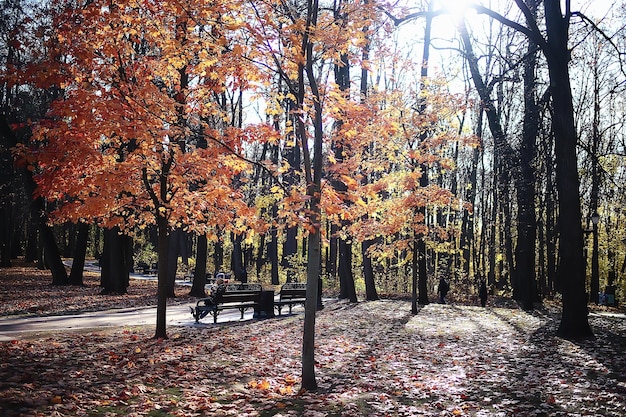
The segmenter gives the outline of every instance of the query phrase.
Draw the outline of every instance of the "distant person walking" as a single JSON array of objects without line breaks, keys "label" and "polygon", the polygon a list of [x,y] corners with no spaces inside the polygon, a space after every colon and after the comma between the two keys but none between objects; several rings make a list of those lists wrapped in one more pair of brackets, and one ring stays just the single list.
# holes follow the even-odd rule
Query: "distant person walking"
[{"label": "distant person walking", "polygon": [[483,307],[485,307],[487,302],[488,294],[487,287],[485,281],[481,281],[481,285],[479,291],[479,296],[482,308]]},{"label": "distant person walking", "polygon": [[447,295],[449,291],[450,287],[446,280],[442,277],[439,282],[438,288],[439,302],[440,304],[444,304],[446,303],[445,298]]}]

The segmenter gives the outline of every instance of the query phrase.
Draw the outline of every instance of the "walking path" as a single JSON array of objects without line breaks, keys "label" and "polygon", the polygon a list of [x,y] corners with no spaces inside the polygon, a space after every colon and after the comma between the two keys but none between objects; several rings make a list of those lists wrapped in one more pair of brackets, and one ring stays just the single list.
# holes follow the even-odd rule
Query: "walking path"
[{"label": "walking path", "polygon": [[[0,341],[7,341],[24,338],[47,333],[55,333],[107,327],[152,325],[156,325],[156,306],[148,307],[143,307],[110,310],[57,316],[15,317],[0,318]],[[168,305],[166,312],[166,321],[168,326],[206,326],[213,325],[211,316],[197,324],[190,313],[190,309],[194,304],[180,305]],[[218,323],[239,321],[241,316],[239,310],[225,310],[218,315]],[[87,261],[84,270],[98,273],[100,269],[95,261]],[[156,276],[131,273],[130,279],[156,280]],[[253,310],[244,313],[244,320],[249,320],[253,318]],[[183,280],[176,280],[177,284],[190,286],[192,282]]]},{"label": "walking path", "polygon": [[[121,326],[131,326],[152,325],[156,323],[156,307],[140,307],[142,308],[121,309],[84,313],[73,315],[14,318],[0,318],[0,341],[6,341],[25,338],[39,334],[52,333]],[[167,307],[166,316],[167,326],[204,326],[213,325],[211,317],[200,323],[196,323],[189,310],[189,305],[176,305]],[[236,310],[227,310],[218,315],[218,323],[240,320],[240,312]],[[252,319],[253,311],[248,311],[244,316],[244,320]]]}]

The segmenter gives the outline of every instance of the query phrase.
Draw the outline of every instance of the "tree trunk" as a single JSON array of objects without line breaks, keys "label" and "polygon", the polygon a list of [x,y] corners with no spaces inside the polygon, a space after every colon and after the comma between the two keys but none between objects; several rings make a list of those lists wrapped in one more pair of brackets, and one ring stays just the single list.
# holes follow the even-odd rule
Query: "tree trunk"
[{"label": "tree trunk", "polygon": [[126,294],[129,283],[129,276],[131,265],[129,262],[129,251],[132,258],[132,246],[127,236],[124,236],[119,233],[119,228],[114,228],[105,230],[104,247],[102,259],[101,282],[102,289],[101,294]]},{"label": "tree trunk", "polygon": [[154,338],[159,339],[167,339],[166,324],[166,313],[168,293],[168,258],[169,228],[167,220],[157,209],[157,219],[158,241],[157,251],[158,253],[158,278],[157,301],[157,306],[156,329]]},{"label": "tree trunk", "polygon": [[[372,260],[368,252],[369,248],[377,242],[371,238],[361,243],[362,263],[365,284],[366,298],[367,301],[374,301],[379,299],[376,287],[374,270]],[[368,65],[361,65],[361,71],[360,92],[361,100],[365,101],[368,95],[368,84],[369,74]],[[370,26],[368,26],[362,29],[365,36],[366,42],[363,48],[361,63],[368,63],[369,61],[371,46],[371,40],[368,34]],[[369,179],[364,175],[363,183],[365,184]],[[369,4],[369,0],[365,0],[363,4]]]},{"label": "tree trunk", "polygon": [[206,273],[208,244],[206,235],[202,234],[197,237],[196,262],[194,273],[192,286],[189,295],[201,298],[206,297],[205,287],[206,281]]},{"label": "tree trunk", "polygon": [[[535,249],[537,224],[535,210],[535,174],[533,169],[536,152],[536,140],[539,130],[539,108],[536,101],[536,92],[535,73],[537,58],[536,53],[538,45],[529,38],[528,52],[524,65],[524,101],[525,105],[521,148],[519,154],[520,176],[517,183],[518,219],[518,233],[516,249],[516,275],[520,285],[522,306],[524,310],[533,310],[536,295],[536,262]],[[536,17],[536,4],[531,9]]]},{"label": "tree trunk", "polygon": [[[11,267],[12,249],[12,240],[14,219],[13,221],[11,214],[11,207],[3,207],[0,211],[0,267]],[[4,185],[0,185],[0,189],[4,188]],[[8,202],[3,201],[2,204],[8,204]]]},{"label": "tree trunk", "polygon": [[[308,244],[307,290],[306,292],[305,315],[303,337],[302,360],[302,388],[309,391],[315,391],[317,387],[315,372],[315,317],[317,309],[318,288],[320,276],[319,266],[321,261],[321,254],[319,228],[314,231],[309,233]],[[319,211],[319,206],[313,208],[313,202],[310,209]]]},{"label": "tree trunk", "polygon": [[[422,305],[428,304],[427,281],[428,281],[426,243],[425,241],[426,237],[425,232],[418,235],[414,235],[414,253],[413,264],[414,276],[417,269],[418,273],[418,295],[413,289],[412,300],[413,306],[417,302]],[[425,91],[426,87],[425,83],[428,76],[429,60],[431,38],[432,16],[429,12],[426,21],[424,33],[424,39],[422,63],[420,78],[420,89]],[[420,170],[422,174],[419,179],[419,186],[424,189],[429,186],[428,170],[428,166],[422,163]],[[427,227],[426,206],[418,207],[417,213],[423,220],[424,227]],[[422,100],[419,107],[420,113],[424,113],[426,103]],[[422,132],[420,143],[427,139],[428,132]],[[428,7],[430,12],[432,11],[433,3],[431,0]],[[413,314],[417,314],[416,307],[412,307]],[[415,288],[415,282],[413,282],[413,288]],[[416,296],[420,299],[415,300]]]},{"label": "tree trunk", "polygon": [[354,303],[358,301],[356,293],[354,278],[352,271],[352,245],[345,240],[340,238],[339,241],[339,270],[338,268],[340,282],[340,286],[343,290],[345,297],[349,302]]},{"label": "tree trunk", "polygon": [[[33,221],[37,222],[40,233],[40,242],[44,250],[45,264],[51,271],[53,279],[52,285],[63,285],[67,284],[68,276],[62,261],[61,257],[52,229],[48,226],[46,213],[43,199],[39,197],[32,201],[31,206],[31,214]],[[9,147],[16,146],[18,142],[17,138],[11,129],[5,117],[0,114],[0,134],[6,138]],[[22,169],[25,190],[27,196],[33,196],[36,186],[32,176],[32,171],[26,169]]]},{"label": "tree trunk", "polygon": [[[331,226],[332,233],[331,239],[337,239],[338,259],[338,272],[340,287],[340,298],[349,300],[349,302],[357,302],[354,279],[352,271],[352,252],[351,243],[348,243],[348,238],[342,235],[335,237],[337,232],[348,225],[347,221],[341,220],[340,226]],[[349,101],[350,77],[350,63],[347,54],[342,54],[340,58],[340,63],[335,64],[334,70],[335,76],[335,81],[345,98]],[[348,151],[347,144],[336,139],[332,144],[335,159],[338,166],[342,164],[344,160],[344,156]],[[333,187],[340,195],[345,196],[348,188],[344,182],[338,178],[332,178],[331,183]],[[342,25],[345,23],[342,11],[337,8],[335,10],[335,21]],[[335,124],[334,130],[339,132],[344,124],[344,120],[339,118]],[[344,201],[345,204],[351,204],[347,201]]]},{"label": "tree trunk", "polygon": [[168,254],[168,268],[166,272],[168,278],[167,282],[168,282],[167,294],[168,298],[175,298],[175,285],[178,263],[178,258],[180,253],[182,236],[183,232],[180,228],[176,228],[169,233]]},{"label": "tree trunk", "polygon": [[296,260],[295,257],[298,253],[297,242],[297,235],[298,231],[297,226],[292,226],[287,228],[286,233],[286,237],[285,241],[283,245],[283,253],[282,266],[287,269],[287,273],[286,282],[296,282],[297,278],[295,273],[295,269],[297,265],[295,264]]},{"label": "tree trunk", "polygon": [[563,17],[559,0],[544,0],[547,41],[546,52],[554,111],[552,123],[555,139],[555,148],[557,159],[556,178],[559,201],[559,232],[560,236],[558,277],[563,289],[563,311],[558,333],[562,338],[577,339],[593,336],[588,320],[587,299],[585,288],[585,266],[583,260],[583,233],[581,225],[581,216],[578,169],[576,149],[577,140],[568,65],[570,60],[568,45],[569,16]]},{"label": "tree trunk", "polygon": [[328,238],[329,242],[328,246],[330,251],[326,260],[326,274],[334,279],[337,277],[338,252],[338,239],[335,235],[338,230],[338,226],[331,223],[328,228],[329,232]]},{"label": "tree trunk", "polygon": [[[278,255],[278,233],[277,228],[273,227],[270,232],[270,240],[268,246],[268,257],[270,262],[271,270],[271,282],[274,286],[279,284],[279,273],[278,266],[279,268]],[[275,204],[272,208],[273,218],[276,218],[277,214],[277,208]]]},{"label": "tree trunk", "polygon": [[233,233],[231,237],[233,245],[233,249],[231,257],[231,268],[233,272],[235,279],[243,283],[247,283],[247,272],[246,267],[243,261],[242,236],[238,234],[237,235]]},{"label": "tree trunk", "polygon": [[28,221],[27,229],[27,238],[25,254],[25,260],[28,262],[36,262],[38,255],[38,231],[37,226],[33,220],[31,215],[30,221]]},{"label": "tree trunk", "polygon": [[224,251],[222,238],[223,234],[222,232],[218,230],[218,240],[214,242],[213,251],[214,249],[213,256],[214,272],[218,272],[222,269],[224,260]]},{"label": "tree trunk", "polygon": [[374,240],[365,240],[362,244],[363,270],[365,284],[366,296],[366,301],[374,301],[379,299],[376,288],[375,281],[373,266],[371,258],[368,254],[368,249],[374,244]]},{"label": "tree trunk", "polygon": [[38,216],[40,242],[44,252],[44,263],[46,268],[50,269],[53,277],[52,285],[66,285],[68,281],[68,275],[61,257],[52,228],[47,223],[47,217],[45,214],[43,201],[40,197],[33,201],[33,216]]},{"label": "tree trunk", "polygon": [[69,278],[69,285],[83,285],[83,275],[88,242],[89,229],[90,227],[87,223],[79,222],[77,229],[77,235],[74,250],[72,266]]},{"label": "tree trunk", "polygon": [[[462,218],[462,231],[460,241],[460,245],[462,253],[463,266],[463,270],[468,276],[471,270],[475,271],[479,270],[478,265],[474,265],[473,269],[471,268],[472,260],[472,248],[476,246],[474,241],[475,236],[474,231],[474,212],[469,210],[464,210]],[[468,185],[465,192],[465,201],[471,202],[475,204],[477,195],[476,191],[477,183],[477,171],[480,152],[478,148],[474,148],[473,153],[472,162]],[[480,112],[478,123],[481,123],[482,117],[482,112]]]},{"label": "tree trunk", "polygon": [[321,180],[323,173],[323,128],[321,100],[313,67],[314,60],[313,53],[313,42],[309,37],[309,33],[317,26],[318,0],[307,0],[307,23],[302,42],[305,55],[303,63],[299,64],[298,88],[300,109],[304,104],[305,79],[304,74],[305,69],[313,97],[314,116],[313,121],[314,138],[313,145],[313,160],[311,161],[307,140],[306,127],[302,118],[299,119],[298,128],[299,139],[304,157],[305,175],[307,184],[307,195],[309,199],[309,212],[308,217],[309,223],[307,277],[307,293],[305,307],[302,356],[302,389],[310,391],[318,390],[315,373],[315,323],[319,291],[321,259],[321,210],[320,206]]}]

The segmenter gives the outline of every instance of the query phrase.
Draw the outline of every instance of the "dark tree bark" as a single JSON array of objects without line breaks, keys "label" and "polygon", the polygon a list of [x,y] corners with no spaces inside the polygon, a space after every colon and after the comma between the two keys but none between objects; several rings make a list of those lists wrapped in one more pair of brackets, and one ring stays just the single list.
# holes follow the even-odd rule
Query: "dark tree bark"
[{"label": "dark tree bark", "polygon": [[[460,244],[462,255],[463,269],[465,273],[469,274],[472,262],[472,248],[475,247],[474,220],[474,216],[473,211],[468,210],[464,210],[462,217],[462,230],[460,240]],[[469,176],[468,186],[465,192],[465,201],[476,203],[476,197],[478,165],[480,153],[479,148],[474,148],[472,155],[472,164]],[[474,271],[479,271],[478,265],[474,264]],[[479,124],[483,117],[479,116]]]},{"label": "dark tree bark", "polygon": [[[154,339],[167,339],[166,322],[166,317],[168,282],[167,272],[168,262],[169,229],[167,219],[156,209],[157,217],[158,243],[157,247],[158,255],[158,278],[157,301],[157,308],[156,327]],[[166,198],[163,194],[161,197]],[[163,191],[166,188],[162,187]]]},{"label": "dark tree bark", "polygon": [[[279,273],[278,268],[279,264],[278,253],[278,230],[274,227],[270,232],[270,240],[268,243],[268,257],[270,262],[271,268],[271,282],[274,286],[279,284]],[[275,219],[277,215],[277,208],[275,205],[272,209],[274,215]]]},{"label": "dark tree bark", "polygon": [[224,250],[222,238],[222,234],[221,230],[218,234],[218,241],[214,242],[213,249],[213,256],[214,272],[218,272],[218,271],[222,270],[224,261]]},{"label": "dark tree bark", "polygon": [[104,233],[104,247],[101,262],[101,288],[102,286],[101,294],[126,294],[129,283],[129,275],[132,265],[129,261],[129,251],[132,259],[132,245],[128,237],[120,234],[119,228],[115,227],[116,228],[106,229]]},{"label": "dark tree bark", "polygon": [[476,6],[478,10],[523,33],[534,41],[542,50],[547,60],[553,109],[552,120],[552,128],[554,135],[556,162],[556,185],[558,197],[559,262],[557,272],[557,279],[562,289],[562,300],[563,310],[558,332],[559,336],[570,339],[580,339],[594,336],[588,322],[587,297],[585,283],[585,266],[583,250],[583,235],[579,188],[580,184],[576,152],[577,138],[569,70],[570,54],[568,46],[569,34],[569,25],[572,14],[570,1],[565,2],[565,13],[559,0],[543,0],[546,37],[544,37],[531,10],[524,0],[514,0],[525,17],[528,27],[515,23],[492,11],[481,6]]},{"label": "dark tree bark", "polygon": [[[52,285],[63,285],[67,284],[68,278],[67,272],[63,264],[53,231],[47,222],[47,217],[43,198],[39,197],[31,201],[31,215],[34,222],[38,225],[40,240],[44,253],[46,267],[50,269],[53,278]],[[18,142],[17,138],[11,129],[4,115],[0,115],[0,134],[5,140],[10,147],[16,146]],[[35,190],[36,186],[30,170],[23,168],[21,172],[23,176],[26,195],[32,196]]]},{"label": "dark tree bark", "polygon": [[[377,293],[373,263],[371,257],[369,254],[369,248],[376,243],[374,239],[368,239],[361,243],[362,266],[365,284],[366,298],[367,301],[374,301],[380,299]],[[367,66],[362,65],[361,68],[361,73],[360,90],[361,100],[366,100],[368,93],[368,80],[369,72]],[[369,30],[369,25],[363,29],[363,33],[365,34],[366,42],[362,52],[362,62],[369,62],[371,46],[371,42],[367,34]],[[365,177],[363,181],[367,182],[369,178]],[[369,4],[369,0],[365,0],[365,4]]]},{"label": "dark tree bark", "polygon": [[354,278],[352,270],[352,245],[344,239],[339,239],[339,269],[338,269],[340,281],[340,287],[345,291],[345,297],[349,302],[354,303],[358,302],[355,286]]},{"label": "dark tree bark", "polygon": [[25,254],[25,260],[28,262],[35,262],[38,257],[38,232],[37,225],[31,220],[28,221],[27,228],[27,238]]},{"label": "dark tree bark", "polygon": [[555,139],[555,149],[557,158],[556,179],[559,201],[559,230],[560,238],[558,275],[563,287],[563,311],[558,333],[562,338],[577,339],[593,336],[588,320],[587,299],[585,287],[585,269],[583,254],[583,233],[581,225],[581,216],[578,169],[576,149],[577,141],[569,71],[570,56],[568,46],[568,37],[570,9],[563,16],[560,0],[544,0],[547,39],[544,50],[548,64],[554,111],[552,122]]},{"label": "dark tree bark", "polygon": [[[44,256],[44,264],[46,268],[50,269],[53,278],[52,285],[66,285],[68,282],[68,275],[62,260],[52,228],[48,224],[43,199],[40,197],[33,200],[31,207],[33,217],[38,222],[39,230],[40,243],[42,247]],[[35,187],[34,182],[31,177],[25,180],[31,183],[29,195],[31,195]]]},{"label": "dark tree bark", "polygon": [[169,236],[168,253],[168,264],[167,275],[168,279],[167,286],[167,294],[168,298],[175,298],[175,282],[178,265],[178,258],[180,253],[181,243],[183,232],[180,228],[177,228],[172,230]]},{"label": "dark tree bark", "polygon": [[327,229],[328,231],[328,238],[329,242],[328,247],[328,255],[326,259],[325,266],[326,272],[328,276],[334,279],[337,277],[338,252],[338,239],[335,237],[339,228],[337,225],[330,223]]},{"label": "dark tree bark", "polygon": [[[415,273],[413,273],[413,279],[412,286],[414,289],[417,283],[418,291],[413,290],[412,299],[412,313],[417,314],[416,302],[422,305],[429,304],[427,287],[428,275],[427,270],[426,247],[425,236],[423,233],[414,235],[413,260],[413,269],[418,271],[417,282],[415,280]],[[429,13],[426,18],[426,23],[424,33],[424,39],[421,74],[420,89],[425,89],[425,84],[428,74],[432,21],[432,15]],[[422,174],[419,180],[419,184],[420,188],[425,188],[429,186],[428,171],[428,167],[425,165],[420,166]],[[424,219],[424,225],[426,225],[426,206],[417,208],[417,214]],[[420,113],[424,113],[426,104],[422,101],[419,106]],[[428,132],[422,132],[420,140],[420,145],[427,137]],[[429,2],[429,12],[432,11],[432,2]]]},{"label": "dark tree bark", "polygon": [[[341,220],[341,225],[335,227],[331,226],[331,239],[336,239],[338,252],[338,272],[340,288],[340,298],[347,299],[353,303],[357,303],[357,299],[354,280],[354,276],[352,270],[352,250],[351,243],[347,242],[349,238],[342,235],[336,236],[342,227],[348,226],[347,222]],[[335,75],[335,81],[344,95],[349,94],[350,82],[350,63],[346,54],[342,54],[340,63],[336,64],[334,69]],[[346,144],[334,141],[332,145],[337,164],[341,165],[347,152]],[[332,187],[341,195],[345,195],[348,189],[345,183],[336,177],[331,180]],[[343,22],[344,16],[341,10],[335,9],[335,20],[338,22]],[[340,131],[344,123],[343,119],[338,119],[335,126],[336,131]]]},{"label": "dark tree bark", "polygon": [[[10,213],[10,207],[2,207],[0,210],[0,266],[5,267],[11,267],[12,251],[12,244],[13,226],[14,222]],[[0,190],[5,187],[0,186]]]},{"label": "dark tree bark", "polygon": [[15,171],[13,165],[13,159],[10,152],[10,148],[5,133],[0,136],[0,266],[5,267],[9,267],[13,258],[14,246],[14,230],[17,226],[16,211],[14,207],[17,204],[16,199],[17,191],[15,188]]},{"label": "dark tree bark", "polygon": [[[536,152],[536,140],[539,130],[539,108],[536,98],[536,91],[535,72],[537,60],[537,45],[529,38],[528,52],[524,64],[524,116],[521,147],[519,153],[519,175],[517,183],[518,216],[515,272],[521,292],[520,296],[523,309],[532,311],[536,297],[536,261],[535,248],[537,223],[536,219],[535,194],[535,174],[533,169]],[[531,10],[536,18],[538,2],[532,3]]]},{"label": "dark tree bark", "polygon": [[555,189],[553,179],[554,176],[552,158],[549,156],[552,155],[552,141],[546,144],[550,148],[544,153],[548,155],[546,165],[546,188],[547,192],[545,196],[546,214],[546,256],[547,284],[551,295],[556,291],[561,292],[561,286],[556,272],[558,255],[557,248],[557,237],[555,215],[555,200],[553,196]]},{"label": "dark tree bark", "polygon": [[247,283],[247,272],[245,264],[243,260],[242,239],[241,235],[232,233],[231,237],[233,245],[233,249],[231,257],[231,269],[233,272],[235,279],[243,283]]},{"label": "dark tree bark", "polygon": [[302,357],[302,389],[309,391],[316,391],[318,387],[315,372],[315,320],[321,294],[319,287],[321,279],[321,211],[320,203],[321,183],[323,172],[323,126],[321,97],[314,72],[313,41],[309,37],[310,29],[316,28],[319,5],[319,0],[307,0],[307,21],[302,41],[304,57],[302,62],[298,64],[298,106],[301,110],[304,104],[305,80],[305,72],[312,95],[314,112],[313,123],[313,156],[312,160],[307,143],[306,127],[303,120],[299,117],[298,128],[298,135],[304,159],[305,178],[307,185],[307,195],[309,199],[309,210],[308,219],[311,225],[307,241],[308,245],[307,257],[307,286],[303,334]]},{"label": "dark tree bark", "polygon": [[296,282],[297,280],[296,274],[294,268],[297,266],[290,263],[295,261],[293,258],[298,255],[297,238],[298,229],[295,225],[287,228],[285,241],[283,245],[283,255],[282,266],[287,269],[287,273],[286,282]]},{"label": "dark tree bark", "polygon": [[363,257],[363,271],[365,284],[365,288],[366,292],[365,297],[367,301],[374,301],[379,299],[379,297],[376,288],[374,271],[372,262],[371,258],[368,254],[369,248],[374,244],[375,240],[365,240],[361,245]]},{"label": "dark tree bark", "polygon": [[189,295],[201,298],[206,296],[205,286],[206,282],[206,275],[208,244],[206,235],[199,235],[197,239],[196,260],[192,286]]},{"label": "dark tree bark", "polygon": [[87,251],[89,230],[90,226],[86,223],[80,222],[77,227],[77,236],[75,241],[72,266],[68,283],[71,285],[76,285],[83,286],[83,275],[86,255]]}]

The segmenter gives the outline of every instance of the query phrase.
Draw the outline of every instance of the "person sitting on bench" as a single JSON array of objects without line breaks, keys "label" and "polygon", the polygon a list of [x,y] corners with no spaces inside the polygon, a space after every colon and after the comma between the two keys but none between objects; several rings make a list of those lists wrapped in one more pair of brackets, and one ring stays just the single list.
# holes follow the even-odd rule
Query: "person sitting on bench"
[{"label": "person sitting on bench", "polygon": [[[211,287],[210,293],[207,298],[202,299],[201,301],[204,301],[205,306],[213,306],[217,305],[220,301],[222,296],[226,291],[226,285],[224,284],[224,280],[221,278],[216,281],[216,285]],[[191,314],[195,317],[197,322],[208,315],[210,310],[208,309],[200,311],[195,311],[191,307]]]},{"label": "person sitting on bench", "polygon": [[218,278],[215,286],[213,286],[207,300],[205,301],[205,305],[214,305],[219,303],[222,295],[226,292],[226,286],[223,278]]}]

